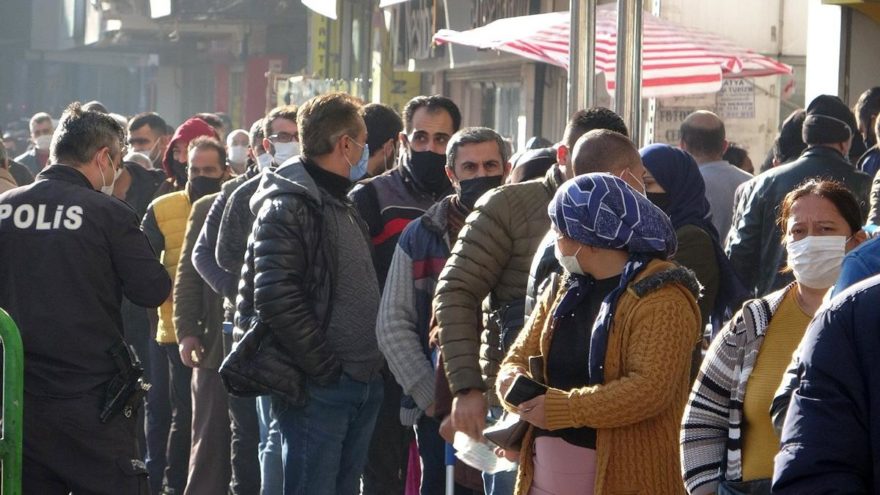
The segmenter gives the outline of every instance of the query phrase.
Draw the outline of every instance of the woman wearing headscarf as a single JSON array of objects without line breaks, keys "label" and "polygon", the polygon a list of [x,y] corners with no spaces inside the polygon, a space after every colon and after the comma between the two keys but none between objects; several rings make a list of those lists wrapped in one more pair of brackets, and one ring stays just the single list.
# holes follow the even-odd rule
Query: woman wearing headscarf
[{"label": "woman wearing headscarf", "polygon": [[703,327],[712,320],[716,327],[720,331],[721,323],[734,313],[745,297],[745,290],[735,274],[722,248],[718,233],[711,220],[709,203],[705,195],[705,185],[698,166],[693,157],[683,150],[664,144],[654,144],[639,151],[647,172],[644,177],[647,197],[668,215],[676,232],[679,247],[673,259],[693,271],[703,287],[703,293],[699,303]]},{"label": "woman wearing headscarf", "polygon": [[861,230],[863,218],[860,206],[853,193],[837,182],[812,179],[787,194],[780,207],[779,224],[784,233],[783,242],[795,282],[764,297],[748,301],[712,342],[695,383],[684,415],[681,433],[682,474],[689,494],[769,494],[774,467],[774,455],[779,451],[780,439],[771,422],[771,405],[784,373],[811,320],[838,276],[845,253],[863,241],[867,235]]},{"label": "woman wearing headscarf", "polygon": [[689,386],[690,351],[699,337],[699,314],[696,302],[697,284],[690,272],[667,260],[676,250],[676,234],[666,214],[616,176],[594,173],[579,176],[562,185],[547,209],[556,235],[556,255],[565,271],[561,281],[549,284],[528,322],[502,364],[498,385],[499,396],[504,397],[517,375],[528,375],[530,357],[542,356],[546,393],[517,406],[504,406],[531,424],[522,444],[516,493],[524,495],[615,493],[682,493],[676,438]]}]

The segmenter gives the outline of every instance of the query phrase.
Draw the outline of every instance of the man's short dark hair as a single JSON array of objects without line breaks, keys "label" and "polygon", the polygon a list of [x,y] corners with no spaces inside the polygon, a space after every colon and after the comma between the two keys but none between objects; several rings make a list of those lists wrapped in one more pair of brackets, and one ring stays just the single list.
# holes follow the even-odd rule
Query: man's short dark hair
[{"label": "man's short dark hair", "polygon": [[50,161],[54,163],[64,163],[72,165],[79,165],[89,163],[97,151],[103,147],[108,147],[117,153],[121,151],[125,137],[125,131],[115,119],[109,115],[95,111],[84,110],[79,102],[74,102],[64,111],[54,135],[50,149]]},{"label": "man's short dark hair", "polygon": [[694,155],[703,156],[718,156],[722,154],[724,150],[724,144],[726,137],[725,125],[719,119],[720,125],[716,127],[711,127],[693,126],[686,120],[680,125],[680,138],[689,152]]},{"label": "man's short dark hair", "polygon": [[227,165],[227,159],[226,148],[221,142],[214,138],[209,136],[199,136],[189,142],[187,154],[193,150],[213,150],[218,154],[220,167],[222,168]]},{"label": "man's short dark hair", "polygon": [[573,176],[596,172],[614,173],[637,164],[641,159],[637,149],[629,138],[617,132],[606,129],[594,129],[581,136],[572,149]]},{"label": "man's short dark hair", "polygon": [[434,113],[440,111],[445,111],[450,115],[453,125],[453,132],[457,132],[460,128],[462,119],[460,111],[456,104],[450,99],[444,96],[438,95],[430,96],[418,96],[411,99],[404,108],[404,113],[405,129],[408,134],[412,131],[412,123],[413,117],[416,111],[421,108],[425,108],[430,113]]},{"label": "man's short dark hair", "polygon": [[175,127],[170,125],[171,124],[166,124],[165,129],[165,135],[170,137],[174,135],[176,129]]},{"label": "man's short dark hair", "polygon": [[128,125],[128,131],[130,132],[135,131],[147,125],[156,136],[160,137],[164,135],[166,131],[166,122],[160,115],[154,112],[144,112],[136,115],[129,120]]},{"label": "man's short dark hair", "polygon": [[604,129],[616,132],[624,136],[628,136],[628,130],[625,123],[621,117],[611,110],[603,107],[594,107],[577,111],[570,117],[564,132],[563,143],[570,151],[581,136],[590,131],[597,129]]},{"label": "man's short dark hair", "polygon": [[492,129],[484,127],[468,127],[458,131],[451,137],[447,147],[447,167],[454,170],[455,162],[459,148],[464,145],[488,142],[495,142],[498,147],[502,168],[508,163],[511,153],[509,145],[502,136]]},{"label": "man's short dark hair", "polygon": [[250,133],[251,139],[249,143],[252,149],[258,150],[263,150],[262,141],[264,137],[263,128],[264,123],[264,119],[261,118],[251,124]]},{"label": "man's short dark hair", "polygon": [[328,154],[332,152],[338,140],[344,135],[355,137],[364,129],[363,119],[360,115],[361,103],[357,98],[345,93],[332,93],[314,97],[298,108],[297,123],[301,146],[302,155],[308,157],[316,157]]},{"label": "man's short dark hair", "polygon": [[297,122],[297,118],[298,106],[290,104],[292,105],[285,105],[276,107],[271,110],[270,111],[263,120],[262,133],[265,138],[268,138],[274,134],[272,127],[272,122],[280,117],[295,123]]},{"label": "man's short dark hair", "polygon": [[401,118],[393,108],[379,103],[371,103],[366,105],[362,109],[362,116],[366,124],[368,135],[367,143],[370,151],[370,156],[372,156],[381,149],[384,144],[390,139],[396,140],[398,135],[403,130],[403,123]]},{"label": "man's short dark hair", "polygon": [[82,109],[85,111],[93,111],[106,114],[110,113],[104,104],[97,100],[93,100],[82,105]]}]

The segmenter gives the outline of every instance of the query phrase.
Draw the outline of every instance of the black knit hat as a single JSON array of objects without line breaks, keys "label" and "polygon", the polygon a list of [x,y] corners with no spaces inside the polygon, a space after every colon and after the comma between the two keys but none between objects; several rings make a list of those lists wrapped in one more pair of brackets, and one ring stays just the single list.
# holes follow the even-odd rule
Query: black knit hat
[{"label": "black knit hat", "polygon": [[838,143],[849,140],[855,134],[857,127],[855,117],[848,107],[838,97],[830,95],[820,95],[813,100],[807,108],[806,115],[803,126],[802,135],[804,141],[807,145]]}]

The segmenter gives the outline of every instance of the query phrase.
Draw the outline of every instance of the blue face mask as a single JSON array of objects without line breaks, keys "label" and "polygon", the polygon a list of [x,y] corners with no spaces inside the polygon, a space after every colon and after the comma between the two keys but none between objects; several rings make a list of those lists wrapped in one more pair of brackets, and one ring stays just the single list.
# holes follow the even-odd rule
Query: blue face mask
[{"label": "blue face mask", "polygon": [[[356,181],[362,179],[367,174],[369,155],[369,147],[366,142],[363,146],[362,154],[357,164],[353,165],[346,159],[350,167],[350,173],[349,177],[351,181]],[[355,144],[359,144],[353,140],[352,140]]]}]

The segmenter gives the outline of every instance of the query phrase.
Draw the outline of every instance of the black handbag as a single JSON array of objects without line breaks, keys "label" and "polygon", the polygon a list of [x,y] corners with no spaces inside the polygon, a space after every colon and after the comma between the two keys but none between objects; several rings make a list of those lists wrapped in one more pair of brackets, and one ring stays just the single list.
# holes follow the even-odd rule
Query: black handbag
[{"label": "black handbag", "polygon": [[244,398],[255,397],[269,394],[271,390],[257,379],[257,371],[254,357],[259,350],[263,336],[262,325],[257,325],[247,330],[223,361],[219,370],[224,386],[231,395]]}]

